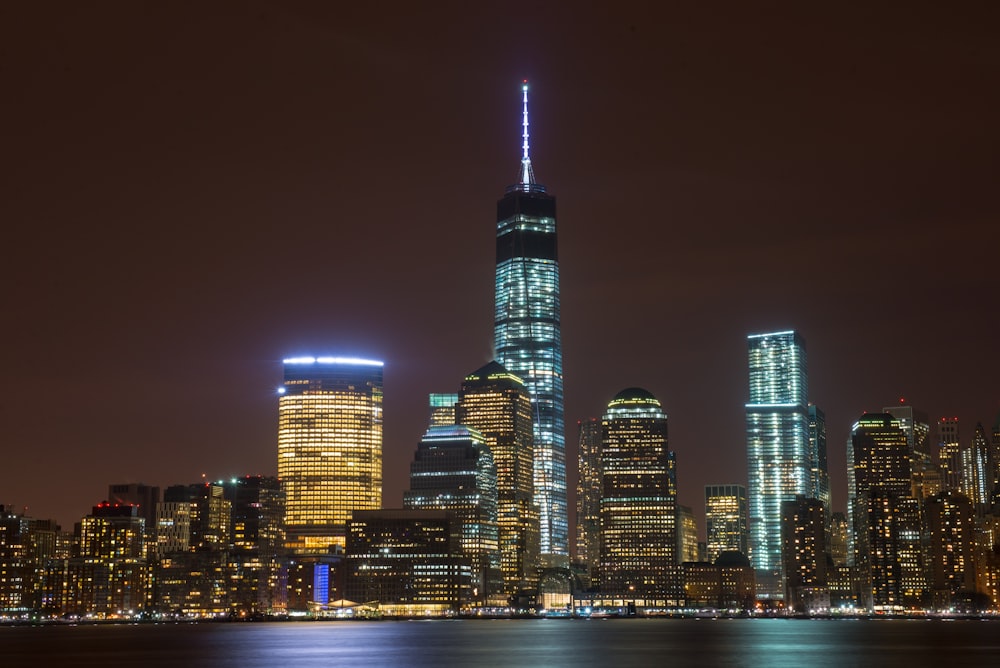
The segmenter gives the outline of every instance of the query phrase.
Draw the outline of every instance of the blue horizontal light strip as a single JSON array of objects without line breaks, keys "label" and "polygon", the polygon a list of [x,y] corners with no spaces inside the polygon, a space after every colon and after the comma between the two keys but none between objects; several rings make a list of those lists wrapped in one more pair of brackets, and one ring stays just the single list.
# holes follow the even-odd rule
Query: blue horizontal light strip
[{"label": "blue horizontal light strip", "polygon": [[350,357],[328,357],[330,356],[318,357],[305,356],[301,357],[287,358],[283,360],[283,364],[290,365],[327,364],[358,365],[383,367],[384,363],[381,361]]}]

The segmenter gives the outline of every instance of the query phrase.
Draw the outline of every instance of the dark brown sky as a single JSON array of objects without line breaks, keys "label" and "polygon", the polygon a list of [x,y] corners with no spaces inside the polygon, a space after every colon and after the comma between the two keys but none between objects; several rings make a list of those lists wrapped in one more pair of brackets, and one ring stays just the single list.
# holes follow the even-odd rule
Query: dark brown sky
[{"label": "dark brown sky", "polygon": [[669,415],[682,501],[703,513],[703,484],[746,480],[742,406],[747,396],[745,334],[794,327],[808,340],[811,398],[828,413],[835,507],[845,503],[844,443],[854,418],[904,397],[934,415],[958,415],[967,439],[978,419],[991,424],[1000,407],[997,298],[1000,203],[1000,16],[995,3],[697,3],[697,8],[603,2],[571,12],[540,4],[366,4],[255,2],[232,3],[7,3],[0,7],[0,57],[3,254],[0,500],[68,525],[104,497],[108,482],[142,481],[163,485],[276,469],[276,397],[283,356],[308,353],[359,354],[385,359],[385,503],[399,505],[410,458],[425,426],[427,392],[456,390],[463,375],[490,360],[495,202],[518,172],[520,79],[532,82],[532,152],[537,176],[558,197],[568,442],[576,442],[575,420],[596,414],[624,386],[643,385],[661,399]]}]

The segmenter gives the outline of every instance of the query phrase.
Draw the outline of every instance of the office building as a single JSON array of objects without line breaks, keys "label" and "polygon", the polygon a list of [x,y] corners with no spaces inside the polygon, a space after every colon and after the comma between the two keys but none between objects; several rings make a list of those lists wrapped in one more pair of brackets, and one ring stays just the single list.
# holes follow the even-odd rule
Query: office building
[{"label": "office building", "polygon": [[943,490],[961,491],[962,482],[961,444],[960,440],[959,421],[957,417],[942,417],[938,422],[939,445],[938,452],[938,465],[941,471]]},{"label": "office building", "polygon": [[452,614],[469,605],[471,594],[471,574],[467,559],[461,554],[460,530],[452,512],[438,510],[409,510],[355,511],[349,523],[344,563],[346,598],[385,615],[424,616],[440,616]]},{"label": "office building", "polygon": [[807,369],[805,343],[801,336],[793,331],[748,335],[749,383],[749,402],[745,405],[747,437],[750,558],[756,572],[759,599],[781,599],[784,594],[781,547],[781,504],[800,495],[815,499],[818,486],[815,474],[818,458],[810,438],[807,392]]},{"label": "office building", "polygon": [[748,509],[746,488],[742,485],[728,484],[726,485],[706,485],[705,490],[705,509],[707,536],[707,560],[712,563],[724,552],[732,550],[748,556]]},{"label": "office building", "polygon": [[430,427],[418,445],[410,470],[410,489],[404,493],[403,504],[405,509],[450,511],[458,525],[461,553],[469,560],[472,576],[472,605],[483,605],[491,601],[501,605],[506,603],[501,575],[498,529],[497,471],[492,454],[483,436],[475,430],[463,425]]},{"label": "office building", "polygon": [[866,609],[887,612],[895,612],[920,606],[926,592],[925,564],[919,501],[912,496],[910,447],[907,433],[898,419],[887,413],[864,414],[852,428],[850,465],[848,470],[849,498],[848,508],[852,529],[854,563],[859,585],[859,605]]},{"label": "office building", "polygon": [[577,561],[585,566],[591,580],[597,580],[600,560],[600,510],[601,488],[600,463],[601,431],[601,421],[595,418],[578,421],[578,474],[577,497],[577,536],[576,555]]},{"label": "office building", "polygon": [[824,613],[830,609],[830,597],[827,572],[826,518],[825,509],[821,500],[797,496],[795,500],[782,502],[782,548],[786,589],[785,598],[787,609],[807,613]]},{"label": "office building", "polygon": [[459,396],[455,393],[431,393],[429,396],[429,427],[456,425],[456,406]]},{"label": "office building", "polygon": [[534,588],[538,583],[539,539],[538,510],[534,503],[533,446],[531,403],[524,383],[498,363],[492,362],[466,376],[462,384],[456,409],[456,421],[481,433],[492,453],[497,473],[497,519],[499,527],[500,563],[505,593],[512,597],[522,590]]},{"label": "office building", "polygon": [[284,495],[278,478],[249,475],[223,482],[224,498],[230,505],[229,548],[229,610],[234,616],[242,618],[286,610],[285,585],[282,569],[281,556],[284,545],[284,531],[282,525],[284,513]]},{"label": "office building", "polygon": [[831,492],[827,453],[827,434],[825,413],[813,404],[809,404],[808,408],[810,451],[815,453],[815,458],[813,472],[816,488],[816,494],[815,498],[823,504],[825,516],[825,524],[827,532],[826,545],[830,544],[831,538],[829,534],[832,524]]},{"label": "office building", "polygon": [[649,392],[640,388],[628,388],[618,393],[609,404],[602,420],[602,444],[600,462],[602,481],[601,516],[601,590],[604,595],[627,597],[638,605],[657,605],[648,601],[671,600],[675,606],[683,597],[682,575],[678,565],[676,511],[675,456],[668,450],[668,421],[659,401]]},{"label": "office building", "polygon": [[958,492],[948,491],[928,500],[925,505],[929,537],[930,575],[930,586],[933,607],[940,610],[948,610],[965,594],[975,591],[976,583],[974,549],[974,507],[969,498]]},{"label": "office building", "polygon": [[563,371],[560,326],[559,269],[557,252],[556,201],[535,179],[529,153],[528,134],[527,82],[522,89],[522,157],[518,182],[508,187],[497,205],[496,274],[495,287],[495,356],[500,364],[523,380],[531,399],[534,416],[534,481],[535,501],[540,513],[540,546],[544,565],[567,566],[569,538],[563,395]]},{"label": "office building", "polygon": [[696,522],[693,510],[690,506],[677,504],[677,517],[675,521],[677,540],[677,558],[679,563],[699,561],[698,535]]},{"label": "office building", "polygon": [[284,360],[284,382],[279,391],[278,473],[285,495],[285,523],[288,547],[297,554],[328,553],[336,546],[343,547],[347,521],[354,510],[380,509],[382,500],[382,436],[383,432],[382,393],[383,362],[363,359],[334,357],[299,357]]},{"label": "office building", "polygon": [[972,440],[968,447],[962,449],[960,453],[961,469],[961,483],[960,488],[963,494],[968,497],[977,513],[984,513],[991,502],[993,487],[991,476],[990,445],[987,439],[986,433],[981,423],[977,423]]},{"label": "office building", "polygon": [[905,399],[900,399],[900,404],[893,406],[884,407],[882,412],[892,415],[906,435],[908,448],[911,459],[917,461],[930,461],[931,457],[930,446],[930,425],[927,413],[917,409],[905,403]]}]

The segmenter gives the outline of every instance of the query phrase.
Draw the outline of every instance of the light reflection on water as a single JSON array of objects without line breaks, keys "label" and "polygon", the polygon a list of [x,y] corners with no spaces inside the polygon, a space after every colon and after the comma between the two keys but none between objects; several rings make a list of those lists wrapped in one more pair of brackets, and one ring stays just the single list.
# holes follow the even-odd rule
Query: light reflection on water
[{"label": "light reflection on water", "polygon": [[963,665],[992,665],[1000,651],[1000,622],[801,620],[501,620],[160,625],[0,628],[0,663],[6,668],[47,665],[90,666],[128,665],[138,668],[209,666],[220,668],[251,667],[409,666],[418,667],[484,666],[619,667],[662,665],[679,666],[878,666]]}]

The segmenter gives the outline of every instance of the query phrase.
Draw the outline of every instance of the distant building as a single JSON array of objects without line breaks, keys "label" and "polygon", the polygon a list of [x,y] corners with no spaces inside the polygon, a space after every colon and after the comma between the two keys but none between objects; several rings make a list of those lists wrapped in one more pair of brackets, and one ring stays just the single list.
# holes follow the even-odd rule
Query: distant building
[{"label": "distant building", "polygon": [[905,400],[901,399],[901,403],[893,406],[884,407],[882,412],[892,415],[897,422],[899,427],[906,434],[908,450],[911,460],[930,461],[931,457],[930,446],[930,425],[927,413],[917,409],[905,403]]},{"label": "distant building", "polygon": [[962,481],[961,447],[960,440],[959,421],[957,417],[950,418],[942,417],[938,422],[939,445],[938,450],[938,463],[942,476],[943,491],[953,490],[960,492]]},{"label": "distant building", "polygon": [[431,393],[429,396],[429,427],[456,425],[456,405],[458,401],[458,393]]},{"label": "distant building", "polygon": [[501,567],[504,590],[508,596],[515,596],[522,590],[535,588],[538,582],[539,552],[539,530],[538,509],[534,501],[534,470],[531,402],[523,381],[496,362],[492,362],[467,375],[462,384],[456,409],[456,421],[481,433],[492,453],[497,472],[497,505]]},{"label": "distant building", "polygon": [[67,567],[67,585],[61,610],[62,614],[95,616],[101,618],[129,617],[148,608],[150,604],[150,576],[146,559],[144,540],[145,532],[144,519],[138,515],[136,506],[104,503],[94,507],[91,514],[83,518],[79,526],[79,556],[69,559]]},{"label": "distant building", "polygon": [[331,357],[298,357],[284,360],[284,383],[280,389],[278,441],[278,475],[285,493],[285,525],[289,549],[298,554],[324,554],[345,543],[346,524],[353,510],[380,509],[382,500],[382,403],[383,362],[363,359]]},{"label": "distant building", "polygon": [[698,533],[695,517],[691,507],[678,504],[676,524],[677,532],[677,553],[679,562],[699,561],[698,546]]},{"label": "distant building", "polygon": [[588,576],[591,580],[597,580],[601,559],[601,421],[596,418],[588,418],[577,422],[577,446],[578,457],[576,495],[576,557],[581,563],[586,564]]},{"label": "distant building", "polygon": [[991,476],[990,445],[987,439],[986,432],[981,423],[977,423],[972,440],[969,446],[961,450],[961,491],[972,503],[978,513],[982,513],[987,510],[991,502],[993,483]]},{"label": "distant building", "polygon": [[749,551],[748,544],[748,509],[746,487],[735,484],[725,484],[723,485],[706,485],[705,490],[705,511],[707,534],[707,560],[713,563],[724,551],[735,551],[747,555]]},{"label": "distant building", "polygon": [[854,560],[849,558],[848,548],[849,544],[848,538],[850,527],[845,514],[841,512],[834,512],[831,517],[832,526],[830,531],[831,541],[829,545],[829,551],[832,561],[835,566],[839,566],[846,565]]},{"label": "distant building", "polygon": [[60,528],[52,520],[37,520],[0,505],[0,617],[20,618],[43,610],[44,572],[47,562],[56,556],[56,536]]},{"label": "distant building", "polygon": [[898,420],[888,413],[864,414],[852,428],[848,476],[854,559],[859,586],[859,605],[865,608],[889,612],[922,606],[926,591],[925,567],[919,502],[911,493],[911,460],[907,434]]},{"label": "distant building", "polygon": [[382,510],[378,511],[355,511],[348,527],[345,567],[345,593],[348,600],[386,615],[419,616],[441,616],[454,614],[469,604],[471,596],[471,572],[468,561],[461,553],[459,525],[451,512],[437,510]]},{"label": "distant building", "polygon": [[808,613],[827,612],[830,607],[830,597],[827,574],[827,555],[825,519],[825,508],[820,500],[798,496],[795,500],[782,502],[782,548],[786,588],[785,601],[789,609]]},{"label": "distant building", "polygon": [[715,563],[701,562],[685,562],[682,566],[684,575],[686,604],[688,608],[722,610],[738,612],[753,610],[755,602],[755,586],[754,571],[745,555],[738,552],[727,551],[722,553]]},{"label": "distant building", "polygon": [[107,501],[112,504],[126,505],[130,504],[137,506],[139,516],[144,517],[147,533],[147,543],[153,540],[156,526],[156,507],[160,500],[160,488],[142,483],[118,483],[120,484],[109,484]]},{"label": "distant building", "polygon": [[832,524],[831,492],[827,452],[827,434],[825,413],[814,404],[809,404],[808,408],[810,451],[815,453],[815,460],[812,473],[815,481],[815,497],[823,504],[825,519],[825,525],[827,533],[826,544],[830,544],[832,538],[829,534]]},{"label": "distant building", "polygon": [[609,404],[602,420],[602,444],[600,462],[602,477],[601,522],[601,590],[604,595],[627,597],[631,600],[670,600],[676,604],[683,599],[683,587],[677,552],[676,495],[674,454],[668,450],[667,418],[659,401],[649,392],[640,388],[629,388],[618,393]]},{"label": "distant building", "polygon": [[949,491],[928,500],[925,505],[928,526],[932,603],[935,608],[946,610],[953,606],[955,602],[976,589],[974,546],[974,507],[969,498],[957,492]]},{"label": "distant building", "polygon": [[230,547],[228,556],[229,610],[235,616],[246,617],[286,610],[285,587],[281,556],[284,544],[284,533],[282,523],[284,512],[284,493],[276,477],[253,476],[249,475],[223,482],[224,498],[230,505]]},{"label": "distant building", "polygon": [[757,572],[758,598],[779,600],[784,594],[781,546],[781,504],[799,495],[816,498],[818,485],[815,474],[818,458],[810,438],[807,392],[807,371],[805,341],[795,330],[748,335],[749,381],[749,400],[745,407],[747,437],[750,557]]},{"label": "distant building", "polygon": [[479,432],[463,425],[429,427],[418,445],[410,470],[410,489],[404,493],[403,508],[418,510],[449,510],[458,524],[461,552],[469,561],[472,575],[470,604],[484,605],[491,600],[500,605],[506,604],[501,574],[497,516],[497,471],[492,452]]}]

